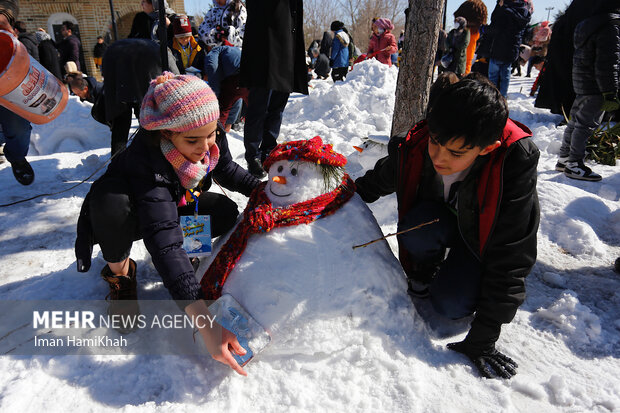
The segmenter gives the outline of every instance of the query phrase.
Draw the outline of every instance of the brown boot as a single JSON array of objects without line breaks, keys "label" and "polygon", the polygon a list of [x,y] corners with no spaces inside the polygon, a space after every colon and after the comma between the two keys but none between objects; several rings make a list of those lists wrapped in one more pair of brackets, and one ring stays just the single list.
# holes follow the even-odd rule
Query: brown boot
[{"label": "brown boot", "polygon": [[114,275],[107,264],[101,271],[102,278],[107,281],[110,287],[110,291],[106,297],[110,302],[108,309],[108,315],[112,317],[112,323],[117,331],[121,333],[129,333],[137,328],[138,316],[140,313],[137,299],[136,262],[130,259],[128,275]]}]

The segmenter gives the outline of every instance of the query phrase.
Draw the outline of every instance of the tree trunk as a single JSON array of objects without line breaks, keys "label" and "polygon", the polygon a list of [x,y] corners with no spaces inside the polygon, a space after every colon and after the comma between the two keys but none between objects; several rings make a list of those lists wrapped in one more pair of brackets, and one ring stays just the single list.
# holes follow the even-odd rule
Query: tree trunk
[{"label": "tree trunk", "polygon": [[414,124],[425,118],[426,107],[428,99],[428,92],[432,82],[433,68],[437,47],[438,37],[445,0],[409,0],[409,7],[406,19],[404,43],[397,82],[395,103],[391,135],[405,134]]}]

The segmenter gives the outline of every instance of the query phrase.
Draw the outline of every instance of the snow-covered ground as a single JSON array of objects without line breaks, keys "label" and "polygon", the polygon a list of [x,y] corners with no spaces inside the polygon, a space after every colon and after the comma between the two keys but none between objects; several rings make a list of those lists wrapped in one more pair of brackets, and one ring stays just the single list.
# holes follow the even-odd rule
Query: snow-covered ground
[{"label": "snow-covered ground", "polygon": [[[527,281],[527,298],[511,324],[505,326],[497,347],[520,363],[517,375],[510,381],[481,379],[464,357],[445,348],[446,343],[459,340],[463,335],[439,339],[430,334],[404,294],[405,285],[395,268],[391,282],[383,282],[384,292],[395,297],[381,313],[390,319],[377,319],[369,326],[328,313],[311,325],[315,339],[285,353],[266,350],[246,367],[249,377],[242,377],[206,356],[0,356],[0,410],[8,412],[31,411],[154,411],[362,411],[599,412],[620,411],[620,276],[611,269],[620,252],[620,166],[591,165],[604,179],[598,183],[574,181],[553,170],[564,127],[555,128],[561,117],[534,107],[528,92],[533,80],[513,77],[508,95],[511,117],[529,126],[540,151],[538,190],[541,208],[541,222],[538,239],[538,261]],[[81,185],[71,191],[0,209],[0,300],[102,299],[108,291],[98,272],[104,263],[97,247],[91,270],[85,274],[76,273],[73,250],[78,212],[89,185]],[[371,60],[357,65],[344,83],[313,81],[309,96],[292,95],[286,109],[280,139],[297,140],[319,135],[337,151],[349,156],[349,172],[354,178],[364,172],[352,145],[360,145],[364,136],[389,134],[397,71]],[[109,157],[109,130],[90,118],[90,105],[72,97],[65,112],[50,124],[34,127],[29,159],[36,173],[35,184],[25,188],[16,182],[7,163],[0,165],[0,204],[69,188],[102,166]],[[131,254],[138,264],[139,296],[143,299],[167,299],[167,294],[141,241],[135,244]],[[384,234],[396,231],[396,197],[388,196],[369,206]],[[351,264],[362,284],[372,283],[373,270],[384,269],[395,261],[386,245],[378,244],[374,266]],[[375,236],[371,225],[355,227],[333,220],[334,231],[352,231],[357,239],[370,240]],[[324,262],[343,269],[341,251],[311,247]],[[244,165],[242,134],[229,133],[229,143],[236,161]],[[346,290],[324,300],[347,302],[356,311],[355,303]],[[280,254],[275,250],[273,256],[256,258],[256,265],[267,269]],[[236,193],[227,193],[243,208],[247,199]],[[396,252],[395,239],[391,238],[388,245]],[[302,268],[311,277],[315,268]]]}]

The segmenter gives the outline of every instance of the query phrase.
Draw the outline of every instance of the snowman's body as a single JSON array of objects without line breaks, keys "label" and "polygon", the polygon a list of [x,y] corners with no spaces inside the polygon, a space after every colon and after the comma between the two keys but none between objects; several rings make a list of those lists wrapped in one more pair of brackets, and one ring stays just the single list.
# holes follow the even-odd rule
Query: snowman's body
[{"label": "snowman's body", "polygon": [[[406,309],[410,307],[402,268],[384,241],[354,250],[352,247],[380,237],[382,233],[372,213],[358,195],[354,196],[333,214],[308,224],[274,228],[270,232],[251,235],[240,259],[224,284],[223,293],[230,293],[272,336],[272,343],[269,347],[269,353],[295,353],[314,354],[323,350],[341,348],[347,342],[358,342],[364,329],[394,330],[402,320],[392,314],[396,308]],[[336,186],[325,188],[325,180],[318,165],[308,162],[284,161],[275,162],[269,169],[269,180],[265,190],[274,207],[284,207],[316,197]],[[203,274],[211,262],[203,262],[196,274]]]}]

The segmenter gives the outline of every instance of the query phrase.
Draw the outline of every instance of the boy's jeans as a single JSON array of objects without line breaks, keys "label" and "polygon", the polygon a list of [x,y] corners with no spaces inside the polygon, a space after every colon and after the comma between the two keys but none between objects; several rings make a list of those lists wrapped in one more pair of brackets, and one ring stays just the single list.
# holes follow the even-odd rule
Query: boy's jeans
[{"label": "boy's jeans", "polygon": [[5,141],[4,154],[7,160],[11,163],[23,160],[27,154],[29,149],[31,132],[32,128],[30,122],[2,106],[0,106],[0,124],[2,127],[2,132],[5,137]]},{"label": "boy's jeans", "polygon": [[568,162],[575,162],[584,160],[587,140],[595,129],[600,125],[604,114],[601,109],[604,99],[602,95],[577,95],[571,107],[569,122],[563,136],[563,141],[560,150],[560,158],[568,157]]},{"label": "boy's jeans", "polygon": [[499,90],[502,96],[506,97],[510,80],[512,62],[502,62],[494,59],[490,59],[488,73],[488,77],[490,81],[494,83]]},{"label": "boy's jeans", "polygon": [[[399,231],[439,218],[439,222],[399,235],[400,245],[408,251],[413,261],[419,264],[427,264],[435,262],[441,262],[438,270],[430,285],[430,299],[434,308],[439,314],[452,319],[458,319],[472,314],[476,309],[482,274],[482,266],[479,260],[469,249],[462,238],[458,229],[456,216],[442,202],[422,201],[414,206],[399,222],[398,227]],[[444,259],[446,248],[450,248],[448,256]]]}]

